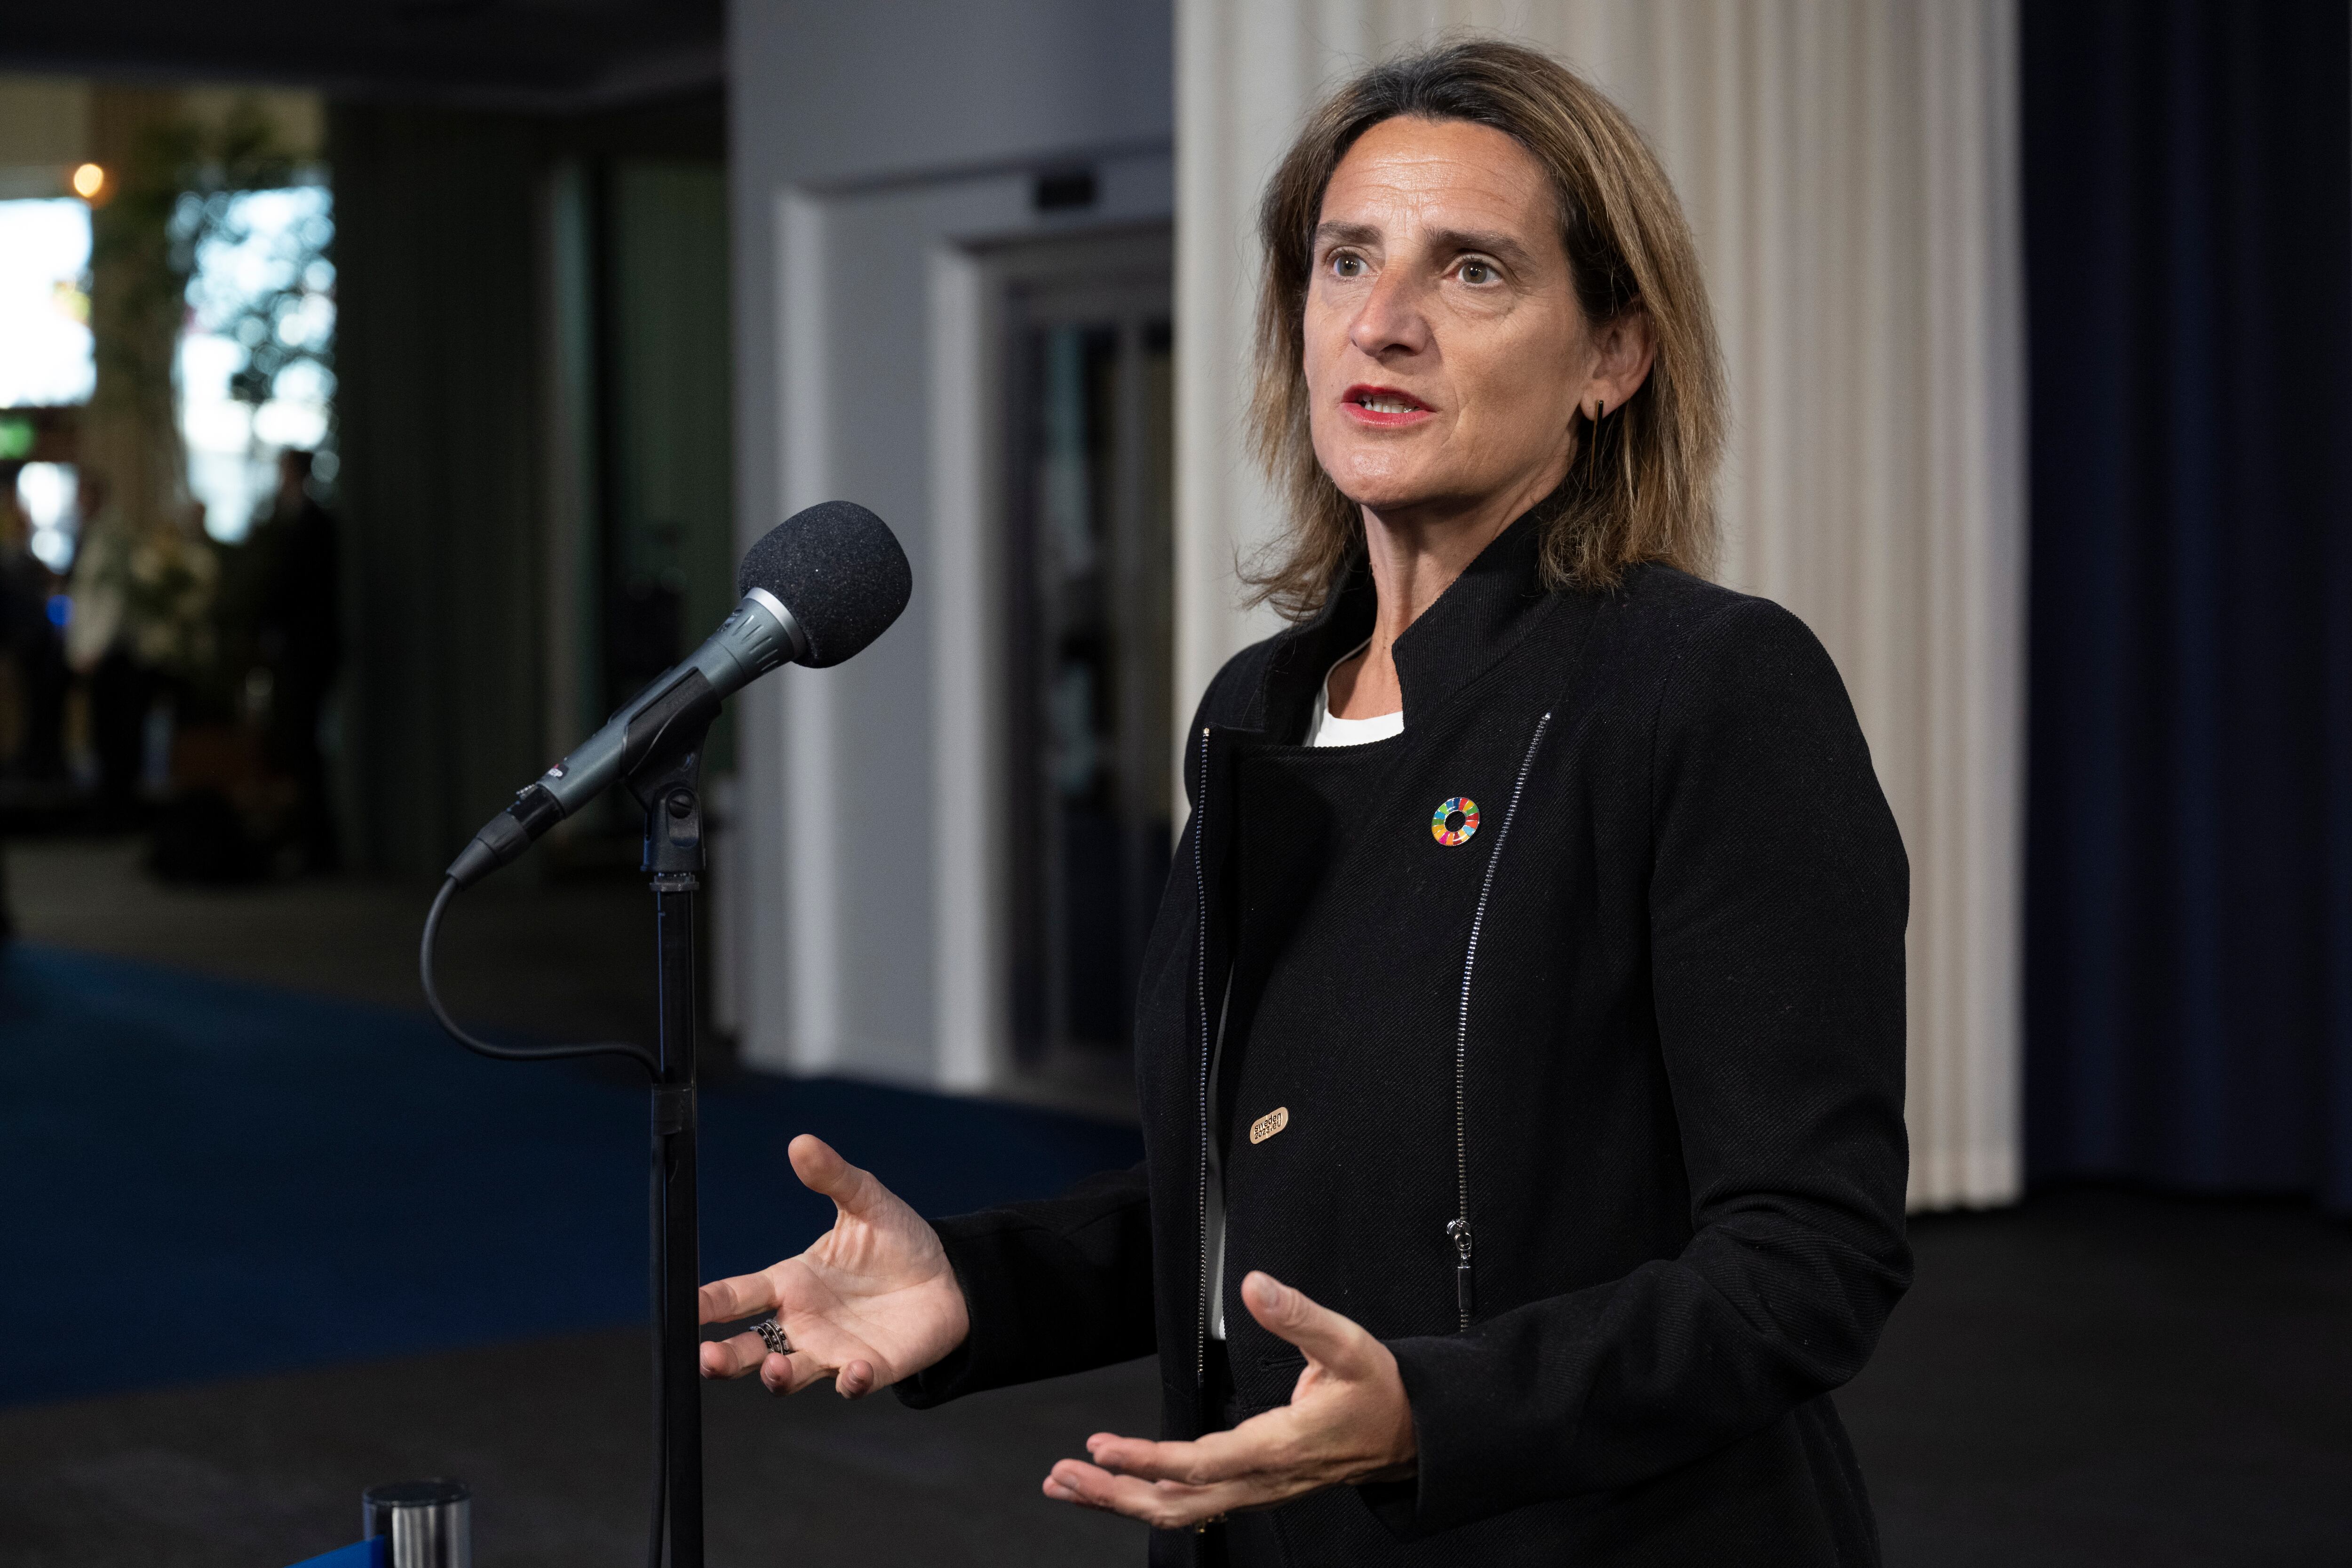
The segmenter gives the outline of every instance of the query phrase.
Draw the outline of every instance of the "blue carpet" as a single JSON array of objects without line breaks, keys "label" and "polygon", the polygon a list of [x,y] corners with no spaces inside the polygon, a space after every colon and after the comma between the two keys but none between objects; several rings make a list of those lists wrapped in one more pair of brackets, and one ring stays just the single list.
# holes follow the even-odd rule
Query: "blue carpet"
[{"label": "blue carpet", "polygon": [[[460,1050],[423,1016],[188,974],[135,962],[18,943],[0,954],[0,1403],[45,1400],[642,1321],[645,1314],[646,1107],[644,1090],[561,1065],[490,1063]],[[832,1207],[793,1180],[783,1150],[799,1131],[819,1132],[929,1215],[1056,1191],[1085,1174],[1140,1158],[1133,1130],[1045,1112],[836,1080],[750,1079],[707,1089],[702,1100],[702,1252],[705,1278],[746,1271],[798,1249],[831,1220]]]}]

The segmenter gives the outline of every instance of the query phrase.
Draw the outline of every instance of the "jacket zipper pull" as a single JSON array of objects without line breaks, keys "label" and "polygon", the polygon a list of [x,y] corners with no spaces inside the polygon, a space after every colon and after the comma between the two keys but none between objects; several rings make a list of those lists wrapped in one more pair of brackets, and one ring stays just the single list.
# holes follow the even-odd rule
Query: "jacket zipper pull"
[{"label": "jacket zipper pull", "polygon": [[1445,1230],[1454,1245],[1457,1256],[1457,1303],[1462,1329],[1468,1328],[1475,1308],[1475,1292],[1473,1276],[1473,1234],[1468,1220],[1465,1217],[1449,1221]]}]

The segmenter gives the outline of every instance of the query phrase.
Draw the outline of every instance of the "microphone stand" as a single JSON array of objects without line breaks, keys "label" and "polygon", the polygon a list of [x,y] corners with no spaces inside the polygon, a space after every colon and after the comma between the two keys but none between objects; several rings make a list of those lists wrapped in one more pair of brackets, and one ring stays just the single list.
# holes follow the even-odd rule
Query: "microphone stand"
[{"label": "microphone stand", "polygon": [[[420,980],[428,1005],[447,1033],[477,1054],[507,1060],[546,1060],[597,1055],[627,1055],[651,1075],[650,1303],[655,1349],[655,1434],[648,1568],[704,1568],[698,1310],[696,1020],[698,985],[693,916],[705,860],[701,772],[708,732],[719,709],[698,675],[699,689],[661,711],[636,763],[620,780],[645,813],[644,868],[655,897],[658,1048],[618,1042],[531,1047],[503,1046],[471,1035],[451,1016],[439,996],[434,973],[437,933],[451,898],[511,854],[467,868],[467,856],[454,864],[427,916],[420,945]],[[506,842],[519,850],[524,826],[515,826]],[[487,842],[478,835],[469,855]]]},{"label": "microphone stand", "polygon": [[662,737],[666,744],[624,781],[645,812],[644,862],[656,903],[659,1070],[651,1092],[653,1183],[652,1300],[656,1346],[656,1447],[652,1559],[658,1565],[665,1537],[669,1568],[705,1568],[699,1371],[696,1040],[698,978],[694,934],[695,904],[706,862],[700,782],[709,714]]}]

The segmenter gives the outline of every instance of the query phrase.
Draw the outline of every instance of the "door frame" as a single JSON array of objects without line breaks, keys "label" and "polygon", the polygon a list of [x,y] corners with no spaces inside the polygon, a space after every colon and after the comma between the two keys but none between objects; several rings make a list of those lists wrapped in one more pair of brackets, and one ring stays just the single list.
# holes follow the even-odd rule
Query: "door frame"
[{"label": "door frame", "polygon": [[1011,942],[1010,757],[1004,743],[1010,716],[1006,663],[1008,426],[1003,401],[1015,290],[1099,284],[1124,296],[1140,285],[1160,287],[1173,305],[1173,226],[1158,222],[996,243],[942,246],[931,257],[929,298],[933,369],[929,455],[937,557],[934,653],[935,1035],[941,1087],[1037,1100],[1132,1118],[1132,1078],[1122,1062],[1114,1074],[1056,1058],[1024,1066],[1013,1047]]}]

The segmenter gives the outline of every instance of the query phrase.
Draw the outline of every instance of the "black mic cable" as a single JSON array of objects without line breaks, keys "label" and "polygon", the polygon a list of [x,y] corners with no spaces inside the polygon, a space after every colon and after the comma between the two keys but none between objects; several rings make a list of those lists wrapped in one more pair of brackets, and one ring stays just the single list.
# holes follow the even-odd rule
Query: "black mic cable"
[{"label": "black mic cable", "polygon": [[[663,1568],[668,1496],[666,1437],[668,1417],[667,1385],[661,1375],[667,1312],[665,1287],[669,1240],[665,1206],[660,1200],[662,1142],[655,1137],[649,1175],[649,1289],[655,1367],[648,1568]],[[602,1055],[624,1055],[640,1062],[652,1080],[659,1081],[658,1064],[653,1054],[643,1047],[625,1042],[587,1043],[536,1047],[506,1047],[475,1037],[458,1025],[439,998],[434,970],[438,929],[451,899],[462,887],[457,878],[446,878],[426,917],[420,945],[420,976],[429,1009],[444,1029],[467,1049],[487,1058],[504,1060],[551,1060]]]},{"label": "black mic cable", "polygon": [[654,1054],[643,1046],[626,1042],[597,1042],[528,1047],[501,1046],[470,1034],[455,1020],[439,997],[435,974],[436,950],[440,924],[449,903],[461,886],[457,877],[446,877],[426,916],[420,944],[420,978],[429,1009],[445,1030],[465,1047],[486,1058],[519,1061],[552,1060],[604,1055],[625,1056],[638,1061],[653,1080],[659,1079],[659,1065]]}]

